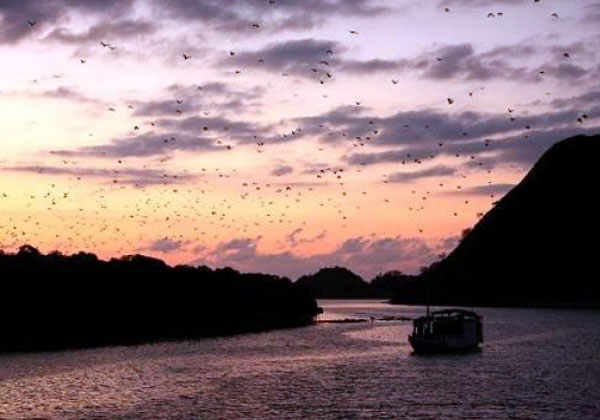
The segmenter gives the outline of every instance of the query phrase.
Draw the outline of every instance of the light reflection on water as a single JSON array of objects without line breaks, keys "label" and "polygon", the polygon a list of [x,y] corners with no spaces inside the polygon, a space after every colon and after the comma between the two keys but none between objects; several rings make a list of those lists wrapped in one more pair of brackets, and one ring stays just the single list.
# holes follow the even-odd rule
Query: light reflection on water
[{"label": "light reflection on water", "polygon": [[[314,327],[224,338],[126,347],[118,347],[50,353],[0,355],[0,419],[101,419],[374,419],[401,418],[456,419],[475,418],[600,419],[600,312],[528,309],[478,309],[484,315],[485,341],[483,352],[461,356],[421,357],[412,355],[406,339],[411,323],[399,321],[353,324],[322,324]],[[387,305],[383,302],[323,301],[325,320],[389,315],[413,317],[424,313],[424,308]]]}]

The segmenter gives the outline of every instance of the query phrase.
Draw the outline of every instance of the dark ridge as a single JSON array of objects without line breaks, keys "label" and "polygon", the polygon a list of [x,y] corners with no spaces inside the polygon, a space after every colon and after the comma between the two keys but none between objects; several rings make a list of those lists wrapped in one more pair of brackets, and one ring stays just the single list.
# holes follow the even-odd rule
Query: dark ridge
[{"label": "dark ridge", "polygon": [[592,136],[577,136],[558,142],[543,155],[523,180],[495,205],[463,239],[456,249],[441,261],[433,264],[418,278],[404,282],[393,300],[398,303],[425,303],[428,298],[431,303],[476,306],[600,306],[600,282],[595,263],[598,256],[598,242],[600,230],[600,203],[598,195],[600,179],[599,163],[600,153],[600,135]]},{"label": "dark ridge", "polygon": [[136,255],[101,262],[94,254],[82,253],[68,256],[55,252],[44,256],[33,247],[25,245],[15,254],[6,254],[0,251],[0,289],[1,303],[0,352],[54,350],[68,348],[185,339],[250,332],[309,325],[320,311],[314,299],[303,289],[285,278],[262,274],[242,274],[230,268],[212,270],[208,267],[168,266],[162,260]]},{"label": "dark ridge", "polygon": [[360,298],[368,296],[368,284],[362,278],[346,268],[340,267],[333,267],[329,268],[322,268],[317,273],[300,277],[295,284],[305,289],[313,296],[317,298]]},{"label": "dark ridge", "polygon": [[367,282],[359,276],[346,268],[340,267],[333,267],[329,268],[324,268],[313,274],[300,277],[295,284],[307,290],[310,294],[316,298],[342,299],[363,298],[391,298],[395,296],[395,292],[402,283],[411,277],[404,274],[398,271],[393,271],[385,274],[381,274],[374,278],[371,282]]}]

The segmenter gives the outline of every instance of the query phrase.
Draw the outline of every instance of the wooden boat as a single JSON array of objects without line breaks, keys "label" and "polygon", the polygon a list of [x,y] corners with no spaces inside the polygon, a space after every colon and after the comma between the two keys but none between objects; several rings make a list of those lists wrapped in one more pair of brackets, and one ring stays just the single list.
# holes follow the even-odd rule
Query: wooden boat
[{"label": "wooden boat", "polygon": [[415,353],[436,353],[463,352],[475,350],[483,341],[482,317],[474,312],[461,309],[450,309],[435,311],[430,313],[428,308],[427,315],[418,318],[413,321],[413,333],[409,335],[408,339]]}]

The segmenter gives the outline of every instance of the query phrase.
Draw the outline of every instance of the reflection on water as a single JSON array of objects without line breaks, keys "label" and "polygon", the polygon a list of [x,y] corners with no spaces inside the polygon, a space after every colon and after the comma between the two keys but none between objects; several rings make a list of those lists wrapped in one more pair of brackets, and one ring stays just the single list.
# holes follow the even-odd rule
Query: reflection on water
[{"label": "reflection on water", "polygon": [[[0,355],[0,419],[150,419],[394,419],[398,418],[449,419],[509,419],[600,419],[600,312],[589,311],[502,309],[479,309],[484,316],[485,342],[483,351],[475,354],[435,357],[413,356],[405,339],[412,325],[401,321],[354,324],[322,324],[314,327],[226,338],[126,347],[118,347],[51,353]],[[355,318],[388,315],[413,317],[424,313],[424,308],[393,306],[377,301],[324,301],[326,319]]]}]

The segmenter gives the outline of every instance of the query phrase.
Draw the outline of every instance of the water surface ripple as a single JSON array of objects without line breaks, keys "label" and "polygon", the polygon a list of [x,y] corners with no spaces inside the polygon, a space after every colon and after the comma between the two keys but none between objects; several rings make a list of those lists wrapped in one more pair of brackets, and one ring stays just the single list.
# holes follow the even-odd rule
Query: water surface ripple
[{"label": "water surface ripple", "polygon": [[[485,343],[482,352],[466,355],[423,357],[412,355],[406,339],[411,323],[399,321],[352,324],[322,324],[314,327],[215,339],[46,353],[0,355],[0,419],[337,419],[583,419],[596,420],[600,418],[600,312],[534,309],[478,309],[484,315]],[[364,317],[386,315],[415,316],[423,308],[392,306],[377,302],[326,302],[324,318]]]}]

